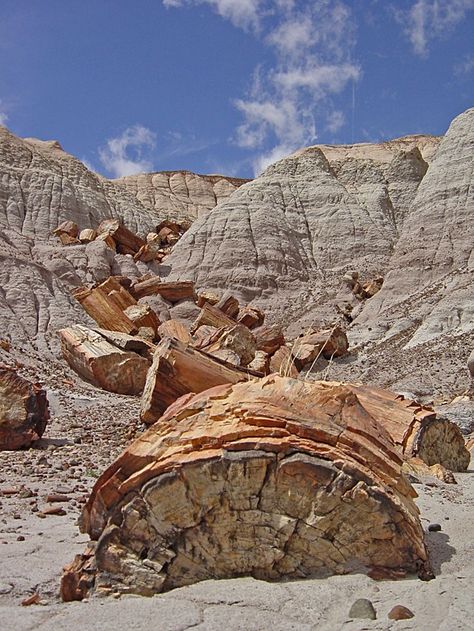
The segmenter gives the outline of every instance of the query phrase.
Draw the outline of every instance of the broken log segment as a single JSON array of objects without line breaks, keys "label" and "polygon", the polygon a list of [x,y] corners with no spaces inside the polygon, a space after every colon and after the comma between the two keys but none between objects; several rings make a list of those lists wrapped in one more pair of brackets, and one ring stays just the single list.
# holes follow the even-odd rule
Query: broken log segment
[{"label": "broken log segment", "polygon": [[154,277],[135,283],[131,289],[132,293],[137,300],[145,296],[160,295],[166,300],[172,303],[178,302],[185,299],[195,299],[194,283],[190,281],[164,282],[158,277]]},{"label": "broken log segment", "polygon": [[265,325],[253,330],[253,334],[256,340],[257,350],[261,350],[270,355],[276,352],[281,346],[285,345],[285,339],[282,328],[278,325]]},{"label": "broken log segment", "polygon": [[207,325],[220,329],[220,328],[231,327],[235,326],[236,321],[225,314],[218,308],[206,302],[203,306],[199,315],[196,319],[191,328],[191,333],[194,333],[200,326]]},{"label": "broken log segment", "polygon": [[136,304],[128,307],[124,310],[124,314],[132,321],[138,330],[143,327],[152,329],[155,338],[160,325],[160,321],[156,313],[149,305],[143,304]]},{"label": "broken log segment", "polygon": [[125,351],[111,343],[97,332],[81,325],[75,325],[58,331],[60,338],[63,357],[75,372],[94,385],[105,390],[120,394],[135,395],[142,394],[150,361],[134,352]]},{"label": "broken log segment", "polygon": [[117,219],[106,219],[98,226],[97,231],[99,238],[104,234],[112,237],[115,243],[124,247],[130,250],[134,253],[138,252],[143,245],[145,245],[145,241],[127,228]]},{"label": "broken log segment", "polygon": [[[137,332],[137,326],[122,312],[121,301],[117,298],[124,295],[119,292],[114,295],[110,295],[99,286],[93,289],[85,287],[80,287],[72,290],[72,294],[78,301],[91,318],[101,327],[109,330],[118,331],[130,334]],[[120,289],[126,290],[117,283]]]},{"label": "broken log segment", "polygon": [[322,355],[324,358],[329,360],[335,357],[340,357],[346,354],[348,350],[348,340],[345,332],[340,326],[335,326],[331,329],[317,331],[313,331],[300,337],[295,340],[293,354],[297,366],[300,370],[309,366],[317,357]]},{"label": "broken log segment", "polygon": [[265,319],[265,315],[259,308],[252,306],[246,306],[241,308],[238,315],[237,320],[240,324],[246,325],[249,329],[253,329],[262,325]]},{"label": "broken log segment", "polygon": [[173,338],[164,338],[157,347],[153,359],[153,363],[148,372],[141,402],[141,420],[149,425],[156,422],[167,408],[182,395],[192,392],[197,393],[217,385],[242,381],[254,376],[261,377],[260,373],[239,368]]},{"label": "broken log segment", "polygon": [[[97,481],[81,517],[81,528],[95,540],[95,589],[149,595],[204,580],[248,576],[269,580],[312,577],[374,569],[396,569],[401,574],[418,572],[427,579],[431,574],[419,512],[413,500],[417,494],[402,473],[402,459],[388,434],[378,425],[350,389],[341,384],[325,389],[316,384],[272,375],[260,380],[220,386],[197,395],[184,396],[166,411],[161,420],[139,437]],[[82,574],[80,563],[76,563],[75,575],[77,584]]]},{"label": "broken log segment", "polygon": [[82,230],[79,234],[79,239],[81,243],[88,243],[93,241],[96,239],[97,235],[96,231],[93,229],[89,229],[87,228]]},{"label": "broken log segment", "polygon": [[174,319],[171,319],[161,324],[158,329],[158,334],[161,339],[167,337],[171,337],[177,339],[182,342],[189,345],[192,341],[192,337],[189,331],[184,324],[179,321]]},{"label": "broken log segment", "polygon": [[238,300],[232,295],[226,292],[222,298],[218,302],[215,306],[232,319],[236,319],[239,313],[240,306]]},{"label": "broken log segment", "polygon": [[465,446],[464,437],[456,424],[436,414],[432,408],[420,404],[390,391],[379,388],[357,384],[349,385],[368,411],[378,423],[384,427],[392,437],[395,443],[399,447],[405,458],[419,458],[429,466],[440,464],[451,471],[465,471],[469,465],[470,455]]},{"label": "broken log segment", "polygon": [[39,384],[33,383],[17,374],[15,370],[4,365],[0,365],[0,450],[13,450],[28,447],[35,441],[41,438],[44,432],[50,416],[46,393]]},{"label": "broken log segment", "polygon": [[297,378],[299,373],[294,363],[294,359],[290,349],[286,346],[281,346],[270,358],[270,373],[277,373],[283,376],[287,376]]},{"label": "broken log segment", "polygon": [[200,349],[212,355],[224,358],[227,351],[230,351],[238,356],[238,361],[237,365],[246,366],[254,359],[256,350],[256,341],[251,331],[246,327],[236,323],[233,327],[227,327],[219,330],[219,334],[207,345],[200,345]]}]

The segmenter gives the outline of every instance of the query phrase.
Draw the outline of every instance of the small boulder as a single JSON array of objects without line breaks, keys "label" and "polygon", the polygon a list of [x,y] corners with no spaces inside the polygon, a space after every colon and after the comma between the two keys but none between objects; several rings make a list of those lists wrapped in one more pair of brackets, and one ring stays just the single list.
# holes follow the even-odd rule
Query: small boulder
[{"label": "small boulder", "polygon": [[352,605],[349,612],[349,618],[358,618],[374,620],[376,619],[376,612],[373,605],[369,599],[362,598],[355,601]]},{"label": "small boulder", "polygon": [[413,618],[414,616],[413,612],[409,609],[401,605],[397,605],[392,608],[388,615],[388,618],[394,620],[403,620]]}]

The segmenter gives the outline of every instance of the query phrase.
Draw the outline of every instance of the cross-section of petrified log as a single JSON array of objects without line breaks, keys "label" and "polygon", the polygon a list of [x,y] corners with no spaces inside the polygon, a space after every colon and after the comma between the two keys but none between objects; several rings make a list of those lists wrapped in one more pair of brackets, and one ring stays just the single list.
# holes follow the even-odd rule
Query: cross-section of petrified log
[{"label": "cross-section of petrified log", "polygon": [[72,293],[85,310],[97,323],[102,328],[121,332],[129,334],[137,332],[137,327],[123,312],[124,305],[127,301],[123,292],[129,293],[117,283],[119,289],[108,292],[100,286],[93,289],[85,287],[80,287],[73,290]]},{"label": "cross-section of petrified log", "polygon": [[11,450],[29,446],[41,437],[46,427],[49,416],[49,408],[46,393],[38,384],[34,384],[17,374],[13,369],[0,365],[0,450]]},{"label": "cross-section of petrified log", "polygon": [[106,234],[113,238],[116,244],[123,246],[134,253],[138,252],[143,245],[145,245],[145,241],[126,228],[118,219],[108,219],[101,222],[101,223],[97,229],[98,236]]},{"label": "cross-section of petrified log", "polygon": [[81,528],[95,540],[96,588],[151,594],[202,580],[250,575],[262,579],[297,578],[378,568],[386,568],[403,572],[429,573],[429,564],[413,488],[401,472],[402,458],[390,437],[365,410],[352,390],[341,384],[326,389],[317,384],[272,375],[263,379],[216,387],[200,394],[182,397],[99,478],[83,512]]},{"label": "cross-section of petrified log", "polygon": [[369,413],[387,430],[406,458],[418,457],[429,466],[439,463],[451,471],[465,471],[469,465],[470,457],[469,453],[465,446],[464,438],[457,425],[445,418],[438,416],[432,408],[420,404],[390,391],[374,387],[357,385],[351,387]]},{"label": "cross-section of petrified log", "polygon": [[205,302],[202,307],[200,313],[193,324],[191,331],[192,333],[202,326],[207,325],[217,328],[231,327],[235,325],[236,321],[228,316],[217,307]]},{"label": "cross-section of petrified log", "polygon": [[164,338],[156,348],[154,355],[153,363],[148,372],[141,402],[141,419],[146,423],[150,424],[155,422],[171,404],[184,394],[201,392],[217,385],[228,383],[235,383],[260,374],[255,372],[239,368],[221,359],[212,356],[174,338]]},{"label": "cross-section of petrified log", "polygon": [[63,356],[71,368],[81,376],[95,385],[108,391],[116,393],[133,395],[140,394],[143,390],[150,362],[145,358],[132,351],[125,351],[109,342],[97,332],[80,325],[76,325],[58,331],[61,341],[61,347]]}]

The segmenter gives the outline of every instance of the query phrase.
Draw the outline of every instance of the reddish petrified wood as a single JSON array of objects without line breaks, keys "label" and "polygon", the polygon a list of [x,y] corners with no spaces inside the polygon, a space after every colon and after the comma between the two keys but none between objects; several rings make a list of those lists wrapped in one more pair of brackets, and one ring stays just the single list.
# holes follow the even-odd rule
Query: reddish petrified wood
[{"label": "reddish petrified wood", "polygon": [[149,595],[202,580],[250,575],[260,579],[300,578],[357,570],[388,571],[400,576],[412,571],[429,578],[430,570],[419,513],[413,499],[417,494],[401,472],[402,456],[387,433],[370,415],[356,394],[343,384],[324,385],[271,375],[267,378],[213,388],[197,395],[187,394],[169,408],[158,422],[138,438],[97,481],[82,515],[81,528],[97,541],[95,549],[96,579],[94,588]]},{"label": "reddish petrified wood", "polygon": [[46,393],[39,384],[31,382],[17,374],[13,369],[0,364],[0,450],[12,450],[24,447],[28,447],[42,436],[46,427],[49,416],[49,408]]}]

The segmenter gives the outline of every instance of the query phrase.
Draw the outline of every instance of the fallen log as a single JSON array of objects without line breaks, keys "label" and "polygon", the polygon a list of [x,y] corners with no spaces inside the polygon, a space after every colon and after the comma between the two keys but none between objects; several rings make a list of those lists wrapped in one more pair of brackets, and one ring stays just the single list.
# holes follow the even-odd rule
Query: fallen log
[{"label": "fallen log", "polygon": [[73,290],[72,294],[88,314],[102,328],[110,330],[123,332],[128,334],[137,333],[137,326],[123,313],[120,301],[118,299],[120,292],[112,296],[104,291],[100,286],[93,289],[85,287],[80,287]]},{"label": "fallen log", "polygon": [[246,326],[250,329],[253,329],[262,325],[264,321],[265,315],[258,307],[245,306],[239,310],[239,313],[237,319],[238,322]]},{"label": "fallen log", "polygon": [[294,345],[293,354],[298,369],[302,369],[308,367],[311,362],[321,355],[326,359],[330,360],[334,357],[339,357],[345,355],[348,350],[348,341],[345,331],[338,326],[336,326],[331,329],[311,332],[300,337],[296,340]]},{"label": "fallen log", "polygon": [[196,319],[191,328],[191,333],[197,330],[200,326],[207,325],[217,328],[233,327],[237,322],[222,312],[221,310],[207,302],[203,306],[199,315]]},{"label": "fallen log", "polygon": [[181,396],[191,392],[199,392],[220,384],[233,383],[247,379],[251,376],[262,376],[258,373],[238,368],[178,340],[173,338],[164,338],[157,347],[154,356],[153,363],[148,372],[142,396],[140,417],[143,422],[151,424],[158,420],[165,410]]},{"label": "fallen log", "polygon": [[265,325],[253,330],[253,334],[256,340],[257,350],[263,351],[268,354],[271,355],[277,351],[281,346],[285,345],[285,338],[281,327],[277,325]]},{"label": "fallen log", "polygon": [[128,307],[124,310],[124,314],[132,321],[138,330],[143,327],[152,329],[154,337],[157,335],[157,332],[160,325],[160,321],[156,313],[149,305],[143,304],[136,304]]},{"label": "fallen log", "polygon": [[17,374],[15,370],[0,364],[0,450],[13,450],[28,447],[35,441],[41,438],[44,432],[50,416],[46,393],[39,384],[31,382]]},{"label": "fallen log", "polygon": [[158,329],[158,334],[161,339],[167,337],[171,337],[176,339],[186,344],[190,344],[192,341],[192,337],[189,331],[184,324],[175,319],[171,319],[161,324]]},{"label": "fallen log", "polygon": [[80,325],[75,325],[58,331],[60,338],[63,357],[75,372],[94,385],[107,391],[122,394],[134,395],[141,394],[144,387],[147,373],[150,363],[147,359],[132,351],[125,351],[111,343],[95,331]]},{"label": "fallen log", "polygon": [[[95,591],[151,595],[202,580],[249,576],[261,579],[302,578],[359,571],[396,571],[398,576],[418,572],[422,578],[432,578],[419,512],[413,500],[417,494],[402,473],[402,459],[388,434],[372,419],[354,393],[342,384],[323,389],[317,384],[270,375],[264,379],[217,387],[200,394],[184,396],[166,411],[161,420],[146,431],[100,476],[82,513],[81,528],[95,541]],[[75,572],[77,584],[82,576],[79,562],[68,570]]]},{"label": "fallen log", "polygon": [[215,306],[232,319],[236,319],[239,313],[240,306],[238,300],[233,295],[226,293],[217,303]]},{"label": "fallen log", "polygon": [[[200,348],[209,354],[226,359],[226,353],[230,351],[237,356],[238,360],[237,365],[246,366],[254,359],[256,350],[256,341],[251,331],[246,327],[237,323],[236,326],[219,329],[219,334],[207,345],[201,345]],[[229,358],[230,362],[234,364],[234,360]]]},{"label": "fallen log", "polygon": [[465,446],[464,437],[456,424],[436,414],[433,409],[384,389],[355,384],[350,386],[373,418],[386,429],[402,452],[405,458],[419,458],[429,466],[440,464],[450,471],[465,471],[469,465],[470,457],[469,453]]},{"label": "fallen log", "polygon": [[138,252],[143,245],[145,245],[145,241],[127,228],[117,219],[106,219],[98,226],[97,231],[99,238],[104,234],[112,237],[115,243],[128,249],[134,253]]},{"label": "fallen log", "polygon": [[158,277],[153,277],[137,283],[132,287],[131,291],[137,300],[146,296],[155,295],[160,295],[166,300],[172,303],[178,302],[185,299],[194,299],[195,295],[194,290],[194,283],[190,281],[164,282]]}]

